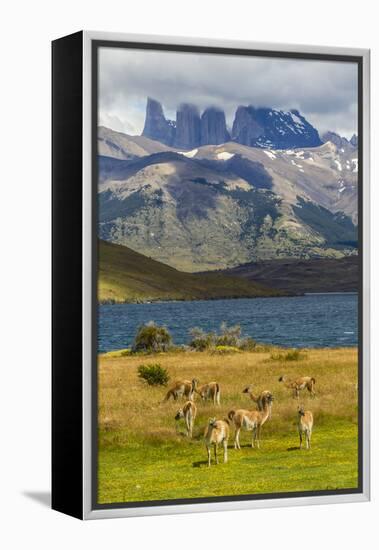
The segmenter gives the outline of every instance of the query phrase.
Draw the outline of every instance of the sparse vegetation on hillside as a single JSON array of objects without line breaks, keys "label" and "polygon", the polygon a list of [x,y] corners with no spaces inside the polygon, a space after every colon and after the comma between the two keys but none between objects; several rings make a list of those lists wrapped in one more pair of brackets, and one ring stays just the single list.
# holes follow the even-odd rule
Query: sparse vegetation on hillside
[{"label": "sparse vegetation on hillside", "polygon": [[338,259],[334,258],[300,259],[291,258],[265,261],[257,263],[247,263],[228,270],[222,271],[223,274],[263,283],[272,288],[276,288],[285,291],[300,294],[310,292],[357,292],[359,287],[359,258],[356,254]]},{"label": "sparse vegetation on hillside", "polygon": [[98,300],[103,303],[138,302],[161,300],[191,300],[225,298],[280,296],[284,294],[280,291],[270,289],[260,284],[234,277],[225,276],[217,273],[203,274],[194,274],[182,272],[162,263],[155,261],[124,246],[114,244],[99,240],[99,269]]}]

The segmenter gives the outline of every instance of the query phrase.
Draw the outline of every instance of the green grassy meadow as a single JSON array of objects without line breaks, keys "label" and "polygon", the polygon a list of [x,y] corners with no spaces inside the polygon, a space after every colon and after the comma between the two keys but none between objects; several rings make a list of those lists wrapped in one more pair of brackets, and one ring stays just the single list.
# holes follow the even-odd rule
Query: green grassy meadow
[{"label": "green grassy meadow", "polygon": [[[358,483],[357,368],[357,348],[304,350],[299,361],[284,361],[282,356],[266,351],[219,354],[207,352],[174,352],[143,356],[112,353],[99,356],[99,444],[98,467],[98,503],[106,503],[237,495],[356,488]],[[253,384],[256,393],[266,389],[271,390],[275,398],[271,418],[262,428],[261,449],[251,449],[251,432],[241,432],[241,452],[233,449],[234,430],[232,426],[229,444],[229,462],[223,465],[221,448],[219,452],[220,465],[207,466],[203,434],[209,417],[225,418],[231,408],[255,409],[255,403],[241,390],[248,384]],[[221,407],[216,407],[209,402],[202,402],[197,395],[196,403],[198,408],[192,441],[185,434],[184,421],[175,422],[174,415],[183,402],[161,402],[168,388],[148,386],[137,377],[138,366],[147,363],[159,363],[168,370],[172,382],[177,379],[198,377],[200,384],[216,380],[221,385]],[[317,397],[313,399],[303,391],[299,402],[314,413],[314,426],[311,450],[299,450],[299,439],[297,431],[297,400],[292,398],[291,391],[277,380],[284,373],[288,378],[307,375],[315,377]]]}]

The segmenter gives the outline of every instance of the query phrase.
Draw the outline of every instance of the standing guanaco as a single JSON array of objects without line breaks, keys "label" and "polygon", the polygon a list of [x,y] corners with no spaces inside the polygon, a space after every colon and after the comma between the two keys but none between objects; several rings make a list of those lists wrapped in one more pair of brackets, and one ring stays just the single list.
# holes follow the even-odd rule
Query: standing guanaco
[{"label": "standing guanaco", "polygon": [[178,410],[175,416],[175,420],[178,420],[184,417],[185,421],[187,430],[187,436],[192,438],[193,427],[197,412],[197,407],[193,401],[190,400],[185,403],[183,407]]},{"label": "standing guanaco", "polygon": [[306,444],[306,448],[309,449],[311,448],[311,440],[313,425],[313,415],[311,411],[304,411],[303,405],[302,407],[298,407],[298,429],[300,440],[300,449],[302,448],[303,436],[305,436]]},{"label": "standing guanaco", "polygon": [[293,390],[293,397],[299,399],[300,391],[306,388],[313,397],[316,395],[314,390],[315,382],[315,378],[307,376],[305,377],[300,377],[296,379],[287,381],[286,376],[282,376],[279,378],[279,382],[283,382],[285,386]]},{"label": "standing guanaco", "polygon": [[253,386],[254,385],[250,384],[246,387],[245,387],[242,393],[247,393],[254,402],[257,403],[257,407],[259,411],[263,411],[263,400],[271,395],[272,395],[270,391],[266,390],[262,391],[260,394],[256,395],[253,394]]},{"label": "standing guanaco", "polygon": [[220,385],[216,382],[210,382],[210,383],[202,385],[195,390],[201,397],[204,400],[212,399],[215,406],[216,404],[220,406]]},{"label": "standing guanaco", "polygon": [[228,414],[228,418],[234,423],[235,429],[235,434],[234,445],[235,449],[240,449],[240,431],[243,429],[253,432],[252,441],[252,448],[254,448],[255,441],[259,449],[260,445],[260,438],[261,428],[270,416],[273,398],[272,393],[268,396],[263,398],[263,411],[258,411],[254,410],[252,411],[241,409],[235,411],[231,410]]},{"label": "standing guanaco", "polygon": [[180,397],[185,397],[189,400],[193,400],[194,394],[198,381],[195,377],[192,381],[186,380],[180,380],[175,382],[168,391],[164,399],[166,401],[173,397],[174,400],[176,400]]},{"label": "standing guanaco", "polygon": [[214,449],[215,461],[218,465],[218,459],[217,452],[219,443],[223,445],[223,460],[225,464],[228,461],[227,446],[230,432],[228,420],[216,420],[216,418],[210,418],[204,434],[205,443],[207,451],[208,459],[208,466],[212,465],[211,464],[211,448],[213,444]]}]

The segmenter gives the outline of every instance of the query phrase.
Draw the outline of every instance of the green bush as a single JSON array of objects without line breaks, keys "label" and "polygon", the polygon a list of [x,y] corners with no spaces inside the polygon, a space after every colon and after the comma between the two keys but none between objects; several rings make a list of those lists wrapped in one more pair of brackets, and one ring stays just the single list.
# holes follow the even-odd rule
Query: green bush
[{"label": "green bush", "polygon": [[252,338],[250,337],[246,337],[241,340],[239,347],[240,350],[247,351],[257,351],[257,345],[256,341]]},{"label": "green bush", "polygon": [[218,345],[214,347],[213,353],[220,354],[239,353],[241,353],[241,350],[238,348],[234,346],[224,345]]},{"label": "green bush", "polygon": [[166,327],[156,325],[154,322],[149,322],[139,328],[133,344],[133,351],[138,352],[140,351],[149,353],[163,351],[167,351],[170,347],[172,343],[172,339],[170,334]]},{"label": "green bush", "polygon": [[272,353],[270,358],[275,361],[298,361],[304,359],[306,359],[306,355],[302,353],[297,349],[293,349],[295,350],[289,350],[287,353],[283,354],[281,353],[273,354]]},{"label": "green bush", "polygon": [[138,367],[138,375],[141,379],[145,380],[148,384],[154,386],[161,385],[166,386],[169,380],[169,376],[167,370],[163,368],[160,364],[156,363],[157,364],[143,364]]},{"label": "green bush", "polygon": [[208,333],[205,332],[201,329],[196,327],[190,330],[191,340],[189,346],[197,351],[203,351],[208,350],[214,348],[216,341],[216,334],[212,332]]},{"label": "green bush", "polygon": [[241,340],[241,327],[238,325],[228,327],[226,323],[222,322],[220,329],[220,335],[217,336],[216,341],[216,345],[221,346],[226,346],[239,347]]},{"label": "green bush", "polygon": [[207,333],[197,327],[190,330],[191,340],[189,346],[197,351],[215,350],[219,351],[225,348],[226,350],[230,348],[247,351],[255,350],[256,346],[256,342],[251,337],[241,337],[241,327],[238,325],[228,327],[224,321],[221,325],[219,334],[212,332]]}]

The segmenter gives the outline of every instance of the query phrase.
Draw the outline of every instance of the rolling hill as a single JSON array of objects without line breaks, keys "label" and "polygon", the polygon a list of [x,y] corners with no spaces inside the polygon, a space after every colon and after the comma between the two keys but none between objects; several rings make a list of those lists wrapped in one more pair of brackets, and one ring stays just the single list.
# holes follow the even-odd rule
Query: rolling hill
[{"label": "rolling hill", "polygon": [[226,275],[245,279],[264,284],[270,287],[284,291],[298,294],[324,292],[358,292],[359,286],[359,259],[356,255],[338,259],[332,258],[321,258],[304,260],[292,259],[274,260],[256,263],[250,263],[220,272]]},{"label": "rolling hill", "polygon": [[126,247],[100,240],[98,249],[99,257],[99,275],[98,298],[100,303],[140,302],[162,300],[184,300],[230,298],[278,296],[285,295],[281,291],[269,289],[263,285],[232,276],[225,276],[218,273],[196,274],[184,273],[140,254]]}]

